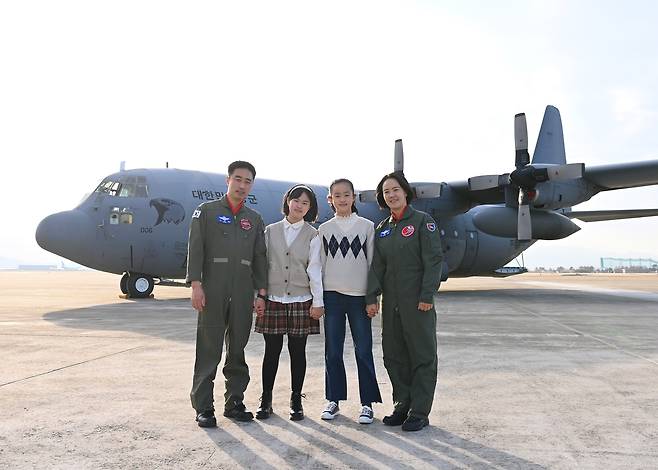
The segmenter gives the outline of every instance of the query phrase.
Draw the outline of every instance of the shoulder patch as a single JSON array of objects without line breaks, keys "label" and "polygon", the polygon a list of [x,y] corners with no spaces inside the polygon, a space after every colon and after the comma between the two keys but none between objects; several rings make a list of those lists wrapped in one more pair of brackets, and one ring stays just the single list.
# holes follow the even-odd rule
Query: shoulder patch
[{"label": "shoulder patch", "polygon": [[200,209],[196,209],[193,213],[192,218],[199,218],[201,214],[201,210]]},{"label": "shoulder patch", "polygon": [[428,231],[430,232],[434,232],[436,229],[436,224],[434,223],[427,223],[426,226]]}]

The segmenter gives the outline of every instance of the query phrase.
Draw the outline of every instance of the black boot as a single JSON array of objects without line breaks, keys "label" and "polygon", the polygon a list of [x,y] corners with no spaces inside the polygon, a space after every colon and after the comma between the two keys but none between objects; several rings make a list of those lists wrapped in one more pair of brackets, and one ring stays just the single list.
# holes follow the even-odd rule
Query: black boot
[{"label": "black boot", "polygon": [[290,420],[297,421],[304,419],[304,416],[302,404],[302,398],[305,396],[298,392],[292,392],[291,396],[290,405]]},{"label": "black boot", "polygon": [[264,391],[260,399],[260,405],[256,413],[256,418],[260,420],[269,418],[273,412],[272,403],[272,391],[266,392]]}]

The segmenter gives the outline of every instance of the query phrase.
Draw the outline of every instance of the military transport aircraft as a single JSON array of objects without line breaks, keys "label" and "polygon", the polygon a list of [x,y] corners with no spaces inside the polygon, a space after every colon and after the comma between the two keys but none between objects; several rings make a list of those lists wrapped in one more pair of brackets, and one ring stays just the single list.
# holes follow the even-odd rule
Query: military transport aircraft
[{"label": "military transport aircraft", "polygon": [[[595,211],[572,211],[572,207],[603,191],[658,184],[658,160],[585,167],[583,163],[566,164],[561,118],[556,107],[547,106],[531,163],[528,151],[525,114],[515,115],[514,126],[516,152],[513,171],[495,175],[475,176],[463,181],[445,183],[412,183],[416,196],[413,206],[432,215],[436,221],[442,238],[444,254],[444,277],[487,276],[504,276],[525,272],[525,268],[503,268],[538,239],[549,240],[565,238],[580,229],[571,219],[597,221],[658,215],[658,209]],[[120,282],[121,291],[132,297],[148,297],[156,285],[185,285],[171,280],[185,278],[189,221],[194,210],[201,203],[222,197],[226,190],[225,175],[166,168],[121,171],[105,177],[92,194],[73,210],[53,214],[42,220],[36,231],[36,240],[43,249],[94,269],[123,275]],[[282,195],[294,183],[257,178],[246,203],[261,213],[266,224],[280,220]],[[387,215],[376,206],[374,191],[361,191],[356,204],[360,214],[376,223]],[[328,187],[310,185],[319,197],[319,223],[327,220],[333,215],[325,199]],[[402,141],[396,141],[394,170],[403,171]]]}]

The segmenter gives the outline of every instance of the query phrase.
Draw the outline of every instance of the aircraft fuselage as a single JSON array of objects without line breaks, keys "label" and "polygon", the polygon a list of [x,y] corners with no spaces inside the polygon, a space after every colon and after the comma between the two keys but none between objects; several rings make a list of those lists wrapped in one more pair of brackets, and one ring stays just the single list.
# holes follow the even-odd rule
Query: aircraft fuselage
[{"label": "aircraft fuselage", "polygon": [[[75,262],[97,270],[119,274],[130,272],[142,273],[157,278],[181,279],[185,277],[189,221],[193,212],[199,204],[222,197],[226,190],[225,175],[172,169],[123,171],[106,177],[96,190],[73,210],[54,214],[45,218],[38,227],[36,239],[43,248]],[[414,206],[431,214],[437,222],[442,237],[446,272],[453,276],[494,275],[493,271],[511,261],[532,243],[492,236],[477,229],[472,221],[475,208],[462,213],[455,213],[435,200],[417,200]],[[281,219],[282,195],[293,183],[268,180],[257,178],[246,203],[261,214],[267,225]],[[326,200],[328,187],[311,185],[319,198],[319,224],[334,216]],[[372,203],[357,203],[360,214],[376,224],[388,215]]]}]

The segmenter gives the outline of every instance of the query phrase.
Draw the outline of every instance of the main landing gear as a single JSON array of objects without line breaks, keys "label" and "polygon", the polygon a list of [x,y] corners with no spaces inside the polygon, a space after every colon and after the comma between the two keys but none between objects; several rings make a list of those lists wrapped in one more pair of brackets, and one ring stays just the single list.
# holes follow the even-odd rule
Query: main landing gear
[{"label": "main landing gear", "polygon": [[150,296],[153,291],[155,284],[154,279],[149,275],[138,273],[124,273],[120,281],[120,288],[122,293],[127,295],[128,298],[146,298]]}]

